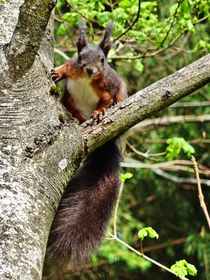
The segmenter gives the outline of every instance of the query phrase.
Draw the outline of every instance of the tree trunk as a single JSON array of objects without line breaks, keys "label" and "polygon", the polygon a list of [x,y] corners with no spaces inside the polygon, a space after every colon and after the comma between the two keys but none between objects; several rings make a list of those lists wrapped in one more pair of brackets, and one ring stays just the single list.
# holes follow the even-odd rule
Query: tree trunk
[{"label": "tree trunk", "polygon": [[52,68],[53,48],[50,23],[47,25],[54,2],[50,0],[46,1],[12,0],[0,5],[1,42],[0,53],[1,76],[0,83],[0,164],[1,168],[0,179],[0,279],[22,279],[41,280],[46,246],[51,223],[65,186],[74,173],[84,156],[109,139],[122,132],[149,115],[165,107],[207,83],[210,79],[210,56],[205,57],[184,69],[154,84],[123,102],[110,109],[102,122],[93,128],[88,121],[81,127],[76,124],[62,106],[49,93],[51,85],[49,74]]},{"label": "tree trunk", "polygon": [[[51,82],[48,75],[53,66],[53,48],[50,25],[43,27],[46,31],[40,39],[40,49],[35,43],[35,49],[31,50],[33,46],[25,47],[26,35],[21,29],[21,19],[24,15],[20,12],[34,6],[34,12],[39,10],[39,2],[30,4],[28,0],[21,6],[18,20],[19,7],[23,1],[19,1],[18,5],[9,0],[8,4],[3,5],[3,13],[7,18],[8,26],[5,25],[5,36],[2,36],[0,55],[1,66],[0,93],[0,164],[1,168],[0,181],[0,279],[25,279],[41,279],[43,263],[48,235],[51,223],[65,185],[67,181],[78,165],[83,153],[82,139],[77,125],[68,119],[64,125],[60,120],[60,115],[65,113],[62,108],[49,93]],[[35,54],[27,58],[26,50]],[[21,65],[19,59],[20,54],[23,60]],[[19,40],[22,35],[24,40]],[[25,20],[23,25],[27,27]]]}]

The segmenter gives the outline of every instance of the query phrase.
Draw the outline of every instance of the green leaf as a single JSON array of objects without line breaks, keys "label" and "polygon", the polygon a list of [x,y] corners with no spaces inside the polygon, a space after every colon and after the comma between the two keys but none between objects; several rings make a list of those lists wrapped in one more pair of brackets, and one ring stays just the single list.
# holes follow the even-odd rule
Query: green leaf
[{"label": "green leaf", "polygon": [[140,230],[139,229],[138,235],[139,239],[143,240],[146,236],[147,237],[154,239],[154,238],[158,239],[159,237],[158,233],[151,227],[146,227],[144,228]]},{"label": "green leaf", "polygon": [[143,237],[147,237],[147,232],[145,228],[140,230],[139,230],[138,234],[138,238],[142,240],[145,238]]},{"label": "green leaf", "polygon": [[195,51],[202,50],[206,50],[210,52],[210,43],[209,45],[208,40],[206,37],[206,41],[202,40],[199,40],[194,49]]},{"label": "green leaf", "polygon": [[168,146],[166,149],[166,158],[170,160],[172,160],[176,158],[180,155],[181,151],[183,151],[189,157],[195,152],[194,148],[184,140],[184,138],[179,137],[175,137],[173,138],[169,138],[167,142]]},{"label": "green leaf", "polygon": [[197,275],[197,270],[195,266],[189,263],[187,263],[187,270],[189,275],[193,276]]},{"label": "green leaf", "polygon": [[133,177],[133,174],[129,172],[125,172],[127,173],[121,173],[120,175],[120,179],[123,184],[126,180],[127,180]]},{"label": "green leaf", "polygon": [[197,275],[197,270],[194,265],[193,265],[189,263],[184,259],[183,260],[177,261],[176,262],[174,265],[172,265],[170,269],[179,277],[183,277],[189,275],[193,276]]},{"label": "green leaf", "polygon": [[178,5],[178,3],[174,4],[173,6],[171,6],[169,10],[170,16],[173,16],[174,15]]},{"label": "green leaf", "polygon": [[188,20],[187,23],[187,25],[189,32],[194,33],[195,31],[194,25],[193,24],[191,20]]},{"label": "green leaf", "polygon": [[143,73],[144,69],[144,66],[142,62],[140,61],[142,60],[136,60],[134,64],[135,69],[140,73]]},{"label": "green leaf", "polygon": [[61,8],[63,5],[64,4],[62,0],[57,0],[57,2],[56,7]]}]

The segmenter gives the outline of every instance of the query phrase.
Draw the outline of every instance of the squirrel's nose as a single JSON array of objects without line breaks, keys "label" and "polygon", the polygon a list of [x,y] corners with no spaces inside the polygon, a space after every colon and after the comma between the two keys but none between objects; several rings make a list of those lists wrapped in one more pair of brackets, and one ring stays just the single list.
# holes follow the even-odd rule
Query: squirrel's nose
[{"label": "squirrel's nose", "polygon": [[87,72],[88,76],[91,76],[93,73],[93,69],[91,68],[86,68],[86,74]]}]

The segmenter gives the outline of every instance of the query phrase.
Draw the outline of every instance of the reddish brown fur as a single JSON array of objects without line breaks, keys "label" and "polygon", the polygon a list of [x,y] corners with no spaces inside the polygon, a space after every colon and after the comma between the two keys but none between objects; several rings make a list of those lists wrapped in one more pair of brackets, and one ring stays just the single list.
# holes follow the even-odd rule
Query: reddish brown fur
[{"label": "reddish brown fur", "polygon": [[[112,93],[113,88],[109,88],[109,91],[106,90],[107,84],[106,76],[103,74],[92,80],[91,84],[94,90],[100,99],[97,108],[93,114],[93,115],[104,114],[105,109],[109,108],[112,105],[116,103],[124,100],[127,96],[126,89],[122,82],[117,94],[114,92]],[[63,65],[53,74],[56,82],[57,82],[63,79],[68,78],[72,80],[76,80],[77,79],[85,76],[79,67],[75,60],[71,59],[67,63]],[[80,122],[84,121],[78,109],[74,103],[74,101],[71,96],[66,90],[63,97],[61,101],[67,109],[67,110],[71,112],[73,116],[77,118]]]},{"label": "reddish brown fur", "polygon": [[[93,117],[99,120],[101,120],[105,112],[105,109],[109,108],[112,105],[125,99],[126,95],[126,89],[123,82],[119,78],[117,75],[119,85],[117,85],[118,88],[116,93],[116,88],[112,85],[116,85],[111,81],[107,80],[107,74],[111,80],[112,79],[112,75],[116,75],[112,68],[108,68],[106,73],[102,73],[92,80],[91,85],[95,92],[99,97],[99,101],[96,109],[93,113]],[[75,59],[71,59],[67,63],[63,65],[55,72],[53,74],[57,82],[65,78],[70,78],[68,79],[75,80],[86,76],[79,67]],[[63,97],[61,101],[68,111],[70,111],[74,117],[78,119],[80,123],[84,122],[86,120],[82,116],[71,95],[66,89]]]},{"label": "reddish brown fur", "polygon": [[70,59],[66,64],[64,64],[57,69],[57,70],[52,72],[52,76],[55,82],[57,82],[63,79],[69,78],[73,80],[75,80],[79,78],[84,76],[84,74],[78,66],[78,65],[74,59]]},{"label": "reddish brown fur", "polygon": [[116,97],[116,102],[120,102],[124,100],[127,96],[127,92],[125,87],[121,87],[121,90],[120,88],[119,92]]}]

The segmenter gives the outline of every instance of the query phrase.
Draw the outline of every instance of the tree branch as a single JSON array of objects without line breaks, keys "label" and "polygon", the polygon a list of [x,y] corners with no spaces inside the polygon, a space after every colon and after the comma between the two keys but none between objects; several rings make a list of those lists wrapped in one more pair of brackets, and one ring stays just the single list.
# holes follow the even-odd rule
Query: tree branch
[{"label": "tree branch", "polygon": [[90,152],[107,141],[124,132],[137,123],[145,119],[152,114],[163,109],[187,95],[206,85],[210,80],[210,55],[206,55],[189,65],[147,87],[128,98],[124,101],[109,109],[101,122],[93,127],[90,120],[86,122],[82,125],[83,129],[82,133],[85,143],[87,152]]},{"label": "tree branch", "polygon": [[[179,177],[175,176],[163,171],[162,170],[158,168],[155,168],[151,170],[153,171],[153,172],[162,177],[175,183],[180,184],[186,183],[187,184],[197,184],[197,180],[194,178],[187,178]],[[200,180],[203,185],[210,186],[210,180],[204,179],[200,179]]]},{"label": "tree branch", "polygon": [[158,118],[153,118],[146,120],[145,120],[140,123],[136,125],[132,128],[132,132],[142,131],[144,130],[148,130],[152,128],[156,128],[162,126],[167,126],[173,124],[181,124],[187,122],[209,122],[210,120],[210,116],[209,114],[206,114],[202,115],[197,115],[199,116],[191,115],[171,116],[165,116]]},{"label": "tree branch", "polygon": [[168,36],[174,24],[177,17],[177,13],[179,8],[183,1],[184,0],[180,0],[179,2],[178,0],[177,7],[173,16],[173,18],[170,26],[168,30],[165,35],[165,36],[160,44],[160,47],[162,47]]},{"label": "tree branch", "polygon": [[4,49],[6,57],[8,62],[9,68],[9,75],[15,80],[21,77],[26,73],[33,63],[46,29],[52,10],[56,4],[56,0],[45,0],[47,1],[36,0],[34,1],[26,0],[20,8],[18,23],[17,24],[10,42],[6,45]]},{"label": "tree branch", "polygon": [[180,102],[176,103],[171,106],[173,108],[186,108],[201,107],[209,107],[210,105],[210,101],[197,101],[193,102]]},{"label": "tree branch", "polygon": [[194,157],[192,155],[191,159],[194,165],[194,167],[197,183],[198,190],[198,194],[200,205],[204,213],[206,220],[208,224],[209,230],[210,228],[210,218],[207,207],[205,202],[200,180],[199,172],[198,168],[197,163]]}]

